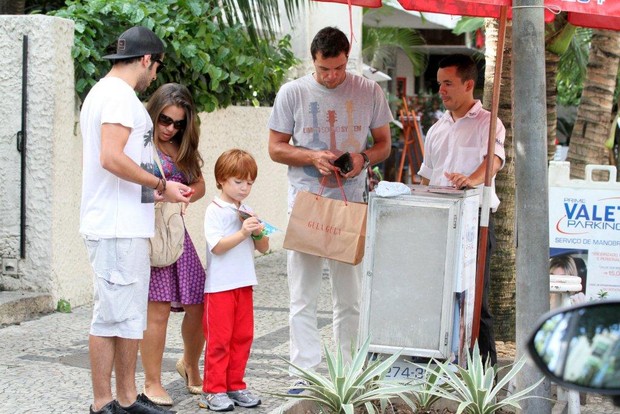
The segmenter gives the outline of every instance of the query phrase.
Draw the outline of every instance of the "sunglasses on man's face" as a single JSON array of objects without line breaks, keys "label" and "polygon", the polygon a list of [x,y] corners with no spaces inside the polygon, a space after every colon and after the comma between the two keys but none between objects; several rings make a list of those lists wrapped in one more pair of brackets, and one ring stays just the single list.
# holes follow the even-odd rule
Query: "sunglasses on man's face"
[{"label": "sunglasses on man's face", "polygon": [[184,129],[186,125],[186,121],[185,119],[181,120],[176,120],[176,121],[169,117],[163,114],[159,114],[158,121],[160,125],[166,126],[173,125],[175,129],[179,130]]},{"label": "sunglasses on man's face", "polygon": [[156,69],[156,73],[160,73],[161,71],[164,67],[164,62],[159,59],[154,59],[151,61],[158,63],[158,67]]}]

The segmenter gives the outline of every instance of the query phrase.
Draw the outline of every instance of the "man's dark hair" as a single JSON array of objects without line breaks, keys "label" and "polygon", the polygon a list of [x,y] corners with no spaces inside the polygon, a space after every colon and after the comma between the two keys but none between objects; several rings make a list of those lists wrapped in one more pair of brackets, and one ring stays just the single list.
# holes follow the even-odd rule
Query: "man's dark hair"
[{"label": "man's dark hair", "polygon": [[[139,61],[144,56],[137,56],[139,57],[134,57],[123,59],[111,59],[110,61],[113,65],[117,64],[126,65]],[[162,59],[164,54],[162,53],[154,53],[156,54],[151,54],[151,65],[155,63],[155,61],[160,60]]]},{"label": "man's dark hair", "polygon": [[345,34],[340,30],[334,27],[325,27],[316,34],[311,44],[311,51],[312,59],[316,60],[317,53],[321,53],[324,58],[333,58],[338,56],[343,53],[348,56],[350,48],[350,44]]},{"label": "man's dark hair", "polygon": [[442,59],[439,63],[439,68],[456,67],[457,69],[457,74],[463,82],[468,80],[472,80],[476,83],[478,76],[478,71],[477,66],[473,59],[469,55],[461,54],[454,54],[446,57]]}]

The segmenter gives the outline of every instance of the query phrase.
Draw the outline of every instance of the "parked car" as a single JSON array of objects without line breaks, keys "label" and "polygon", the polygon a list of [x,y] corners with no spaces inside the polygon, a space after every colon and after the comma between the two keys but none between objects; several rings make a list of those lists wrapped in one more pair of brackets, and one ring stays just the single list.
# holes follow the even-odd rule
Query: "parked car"
[{"label": "parked car", "polygon": [[528,342],[528,349],[535,363],[550,380],[567,389],[611,395],[615,406],[620,406],[620,301],[596,301],[557,310],[545,315]]}]

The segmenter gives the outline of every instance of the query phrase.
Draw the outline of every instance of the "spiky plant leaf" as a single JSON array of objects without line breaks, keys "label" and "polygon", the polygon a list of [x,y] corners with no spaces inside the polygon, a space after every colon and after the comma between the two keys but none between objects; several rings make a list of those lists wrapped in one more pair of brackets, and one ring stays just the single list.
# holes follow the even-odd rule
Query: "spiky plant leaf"
[{"label": "spiky plant leaf", "polygon": [[415,382],[416,390],[412,392],[413,400],[409,400],[409,404],[414,406],[419,410],[429,410],[434,403],[438,401],[442,397],[428,393],[427,391],[435,387],[449,388],[449,385],[441,380],[442,378],[439,367],[433,366],[432,359],[424,366],[414,363],[411,364],[423,370],[426,374],[424,380]]},{"label": "spiky plant leaf", "polygon": [[483,364],[477,344],[475,344],[473,354],[467,354],[468,369],[458,366],[455,374],[451,364],[446,362],[434,361],[438,368],[437,373],[442,376],[442,382],[449,384],[448,389],[437,385],[423,391],[426,393],[458,402],[457,414],[465,413],[478,414],[491,414],[504,407],[509,406],[520,409],[519,401],[529,398],[538,398],[529,394],[543,381],[543,377],[537,382],[526,388],[499,401],[497,393],[512,379],[516,376],[525,363],[524,357],[514,364],[511,368],[497,384],[493,384],[498,371],[488,363]]},{"label": "spiky plant leaf", "polygon": [[340,346],[335,354],[325,348],[325,357],[328,368],[328,377],[300,367],[288,361],[289,366],[293,368],[290,372],[295,376],[306,381],[310,384],[303,393],[294,395],[286,394],[273,394],[281,397],[313,401],[320,405],[322,410],[334,413],[353,414],[356,408],[363,407],[371,414],[375,414],[377,403],[383,412],[387,406],[389,399],[401,397],[413,410],[415,406],[404,394],[412,392],[412,386],[392,382],[384,381],[385,376],[396,359],[400,356],[400,351],[385,360],[366,362],[371,339],[367,339],[358,351],[354,353],[350,364],[345,364]]}]

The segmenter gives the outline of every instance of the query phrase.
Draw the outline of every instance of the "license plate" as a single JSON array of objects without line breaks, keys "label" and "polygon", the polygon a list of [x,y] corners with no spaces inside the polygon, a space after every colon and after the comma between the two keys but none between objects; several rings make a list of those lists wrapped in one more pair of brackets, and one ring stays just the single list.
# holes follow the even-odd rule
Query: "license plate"
[{"label": "license plate", "polygon": [[416,382],[421,382],[426,378],[424,369],[413,364],[409,358],[408,362],[405,358],[407,357],[399,357],[392,365],[387,373],[385,378],[389,380],[404,380]]},{"label": "license plate", "polygon": [[[412,382],[422,381],[426,378],[424,369],[413,364],[411,358],[406,356],[400,356],[391,366],[385,377],[386,381],[387,380],[414,381]],[[390,356],[386,355],[372,353],[369,357],[371,361],[375,360],[381,355],[382,360]],[[427,365],[425,363],[418,365]]]},{"label": "license plate", "polygon": [[385,376],[385,379],[392,380],[407,381],[420,382],[426,380],[426,374],[424,369],[417,366],[412,363],[411,358],[403,357],[399,357],[392,365]]},{"label": "license plate", "polygon": [[[418,383],[423,383],[428,379],[428,374],[423,367],[427,367],[428,362],[420,362],[413,364],[411,356],[400,356],[391,366],[386,374],[385,379],[390,380],[406,381],[414,385]],[[368,360],[372,361],[376,360],[380,355],[383,360],[389,357],[389,355],[371,353]],[[458,371],[457,366],[450,366],[449,369],[454,372]],[[429,368],[434,369],[437,364],[431,364]]]}]

